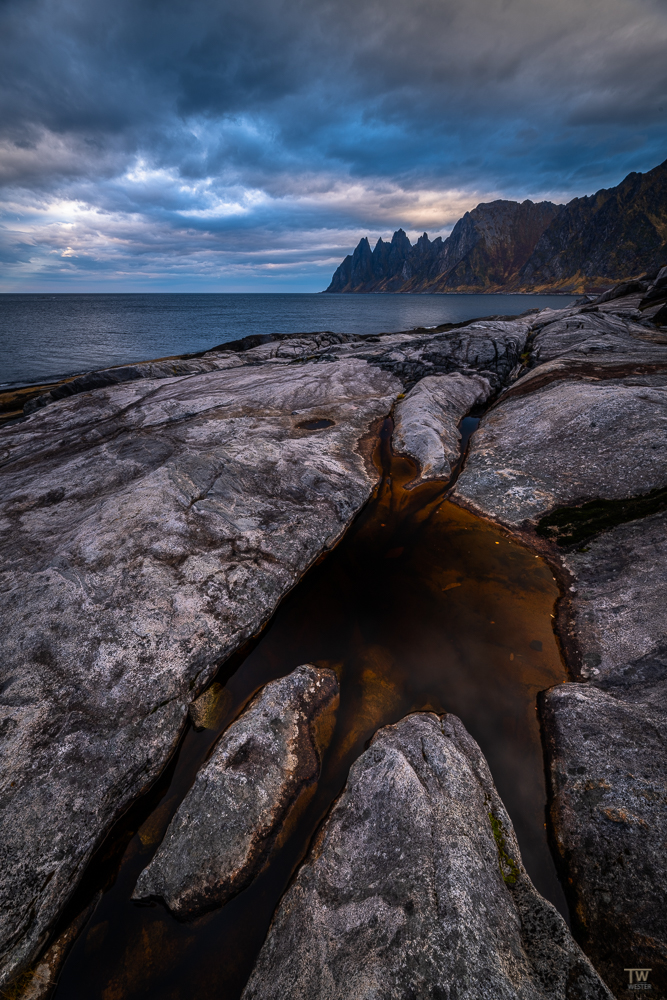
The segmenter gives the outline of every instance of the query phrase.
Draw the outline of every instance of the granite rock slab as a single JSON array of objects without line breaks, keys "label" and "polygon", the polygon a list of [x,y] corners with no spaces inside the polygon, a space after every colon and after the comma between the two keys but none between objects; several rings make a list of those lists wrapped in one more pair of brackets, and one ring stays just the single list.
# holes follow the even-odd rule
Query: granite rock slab
[{"label": "granite rock slab", "polygon": [[667,989],[667,869],[665,846],[667,831],[667,528],[667,513],[663,512],[614,527],[561,557],[570,578],[571,633],[568,637],[572,670],[583,683],[557,686],[541,698],[541,714],[550,785],[551,825],[578,938],[617,996],[626,995],[625,967],[651,968],[653,989]]},{"label": "granite rock slab", "polygon": [[667,986],[667,855],[664,844],[667,827],[667,712],[651,703],[649,689],[642,704],[640,686],[634,685],[632,702],[590,684],[568,684],[555,687],[542,696],[541,716],[547,751],[551,822],[577,936],[594,964],[618,998],[627,994],[627,968],[650,968],[652,989],[662,992]]},{"label": "granite rock slab", "polygon": [[303,665],[285,677],[267,684],[235,723],[224,734],[179,807],[154,858],[139,878],[132,897],[136,899],[160,898],[179,919],[192,918],[213,907],[222,905],[233,895],[245,888],[260,871],[300,797],[315,785],[320,773],[321,757],[332,731],[340,690],[333,670]]},{"label": "granite rock slab", "polygon": [[640,355],[649,348],[645,340],[648,331],[646,327],[630,319],[612,313],[588,312],[584,309],[566,310],[563,315],[551,311],[536,316],[533,328],[535,334],[531,341],[531,351],[530,366],[533,367],[566,355],[594,358],[611,353],[630,354],[636,352]]},{"label": "granite rock slab", "polygon": [[619,499],[642,495],[667,484],[667,345],[655,341],[656,331],[621,316],[586,312],[587,306],[575,306],[561,311],[543,310],[533,318],[529,340],[529,354],[524,371],[508,385],[482,420],[472,440],[466,464],[457,484],[455,497],[479,512],[512,527],[534,525],[545,513],[562,506],[578,505],[595,498]]},{"label": "granite rock slab", "polygon": [[519,362],[531,327],[532,315],[511,320],[493,319],[481,320],[453,329],[431,331],[420,329],[398,333],[349,338],[339,343],[329,340],[322,344],[315,335],[304,335],[266,342],[246,351],[242,356],[246,364],[270,360],[287,363],[303,359],[328,361],[352,356],[367,361],[398,377],[406,390],[425,377],[461,371],[481,374],[490,382],[495,392],[504,385]]},{"label": "granite rock slab", "polygon": [[588,541],[586,545],[563,554],[562,561],[572,580],[570,595],[573,640],[578,652],[576,670],[578,677],[628,701],[649,702],[667,711],[667,513],[663,511],[613,528]]},{"label": "granite rock slab", "polygon": [[[561,565],[566,595],[563,639],[572,676],[581,682],[552,689],[541,701],[546,760],[551,784],[550,831],[557,848],[577,938],[617,996],[626,995],[628,966],[655,969],[654,988],[666,988],[667,937],[663,915],[667,905],[664,859],[667,833],[665,731],[667,700],[667,518],[660,492],[667,484],[667,352],[661,336],[649,322],[637,322],[638,307],[625,296],[608,300],[593,312],[586,305],[558,313],[546,310],[535,318],[526,373],[511,384],[486,414],[472,440],[465,468],[458,480],[454,498],[496,521],[531,534],[536,527],[566,547],[564,551],[552,544],[551,559]],[[559,534],[553,515],[582,525],[582,504],[602,500],[589,515],[591,536],[567,547],[567,529]],[[647,516],[629,518],[637,500]],[[628,311],[610,312],[624,303]]]},{"label": "granite rock slab", "polygon": [[392,443],[394,452],[411,456],[418,464],[420,472],[414,483],[439,478],[448,479],[460,457],[461,434],[457,426],[463,417],[477,404],[484,403],[492,393],[488,380],[478,375],[465,376],[458,373],[444,376],[426,376],[402,399],[395,405]]},{"label": "granite rock slab", "polygon": [[423,997],[469,1000],[531,1000],[539,998],[610,998],[610,994],[574,940],[560,914],[537,893],[524,870],[512,826],[479,748],[456,717],[419,713],[379,731],[368,750],[352,765],[348,782],[293,883],[282,900],[243,995],[243,1000],[272,1000],[285,997],[332,1000]]},{"label": "granite rock slab", "polygon": [[76,378],[65,381],[46,392],[27,401],[23,408],[25,414],[29,414],[55,401],[100,388],[146,378],[154,379],[169,378],[176,376],[198,374],[237,366],[243,362],[233,356],[211,356],[207,357],[166,359],[159,361],[140,362],[133,365],[119,366],[87,373]]},{"label": "granite rock slab", "polygon": [[479,511],[511,527],[534,523],[554,508],[579,504],[595,498],[619,499],[640,495],[667,484],[667,388],[606,381],[558,381],[528,394],[503,399],[486,414],[472,439],[466,465],[457,482],[455,497]]},{"label": "granite rock slab", "polygon": [[135,380],[55,401],[18,424],[0,429],[2,618],[5,641],[0,677],[0,805],[0,983],[9,979],[35,958],[96,847],[115,820],[154,781],[176,746],[191,702],[212,678],[221,662],[266,623],[280,600],[321,553],[334,544],[368,498],[378,478],[364,442],[375,423],[389,413],[402,384],[389,373],[355,358],[329,363],[245,365],[181,377]]}]

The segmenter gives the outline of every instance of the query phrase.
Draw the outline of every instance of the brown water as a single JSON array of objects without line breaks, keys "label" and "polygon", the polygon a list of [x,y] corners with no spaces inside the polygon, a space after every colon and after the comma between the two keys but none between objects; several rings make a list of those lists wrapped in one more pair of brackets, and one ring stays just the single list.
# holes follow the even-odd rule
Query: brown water
[{"label": "brown water", "polygon": [[[565,913],[565,903],[546,842],[543,761],[536,711],[536,692],[567,679],[552,625],[558,589],[548,565],[503,532],[443,499],[442,483],[403,488],[414,475],[413,463],[390,455],[388,421],[376,456],[386,473],[380,489],[337,548],[313,568],[283,603],[256,645],[224,668],[215,728],[187,732],[176,760],[153,793],[122,822],[91,868],[84,892],[115,877],[67,960],[55,996],[60,1000],[128,1000],[141,997],[153,1000],[231,1000],[240,994],[276,906],[314,832],[345,783],[349,768],[377,729],[415,710],[451,711],[459,715],[486,755],[499,791],[514,822],[526,867],[538,889]],[[224,907],[188,924],[178,923],[162,905],[143,906],[129,901],[136,879],[153,854],[170,819],[218,736],[260,687],[306,661],[332,666],[341,680],[341,702],[333,738],[325,757],[317,791],[289,839],[254,883]]]}]

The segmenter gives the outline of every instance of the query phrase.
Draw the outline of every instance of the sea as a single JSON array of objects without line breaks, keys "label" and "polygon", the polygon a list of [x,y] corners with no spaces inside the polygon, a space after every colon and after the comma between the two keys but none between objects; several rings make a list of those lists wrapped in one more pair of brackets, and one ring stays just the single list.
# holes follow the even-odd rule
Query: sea
[{"label": "sea", "polygon": [[109,366],[203,351],[252,334],[324,332],[376,334],[401,331],[496,315],[513,316],[535,308],[565,308],[574,298],[562,295],[390,294],[250,293],[18,294],[0,294],[0,389],[40,383]]}]

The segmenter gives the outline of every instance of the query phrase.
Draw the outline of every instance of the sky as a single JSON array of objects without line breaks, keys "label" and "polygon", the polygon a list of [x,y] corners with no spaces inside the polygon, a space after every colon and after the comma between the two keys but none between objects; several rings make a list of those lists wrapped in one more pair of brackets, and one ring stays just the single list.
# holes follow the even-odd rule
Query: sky
[{"label": "sky", "polygon": [[667,0],[242,0],[0,0],[0,292],[201,291],[315,292],[326,287],[335,268],[363,235],[387,238],[401,225],[413,239],[422,232],[445,236],[465,211],[496,198],[563,201],[617,184],[629,171],[647,171],[667,157]]}]

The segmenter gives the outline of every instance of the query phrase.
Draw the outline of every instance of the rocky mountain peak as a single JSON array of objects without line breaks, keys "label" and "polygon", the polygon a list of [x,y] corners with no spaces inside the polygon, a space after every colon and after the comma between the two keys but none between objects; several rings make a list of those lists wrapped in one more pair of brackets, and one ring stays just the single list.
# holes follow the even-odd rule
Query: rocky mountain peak
[{"label": "rocky mountain peak", "polygon": [[541,234],[558,212],[559,206],[546,202],[535,205],[529,201],[522,203],[500,200],[481,205],[464,215],[444,241],[439,237],[431,241],[425,231],[413,246],[402,227],[394,233],[390,244],[379,238],[372,253],[367,238],[361,240],[352,256],[348,256],[337,270],[327,291],[335,292],[392,291],[442,291],[464,286],[469,290],[486,290],[488,286],[508,280],[527,261]]},{"label": "rocky mountain peak", "polygon": [[404,229],[397,229],[389,243],[379,239],[372,253],[366,237],[336,271],[327,292],[563,291],[568,292],[600,291],[615,282],[628,280],[667,264],[667,161],[645,174],[631,172],[616,188],[602,189],[593,195],[573,199],[565,207],[548,202],[498,200],[480,204],[463,215],[447,238],[430,241],[425,232],[413,247]]}]

